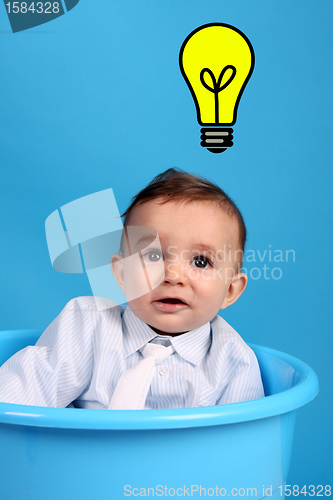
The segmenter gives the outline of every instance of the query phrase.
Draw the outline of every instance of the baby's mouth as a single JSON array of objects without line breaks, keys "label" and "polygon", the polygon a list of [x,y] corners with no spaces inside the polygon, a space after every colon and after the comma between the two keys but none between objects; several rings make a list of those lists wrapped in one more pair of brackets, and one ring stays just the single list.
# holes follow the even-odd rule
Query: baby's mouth
[{"label": "baby's mouth", "polygon": [[184,304],[186,303],[182,301],[182,300],[174,298],[168,298],[164,299],[159,299],[160,302],[174,304],[180,303]]},{"label": "baby's mouth", "polygon": [[189,306],[186,302],[179,298],[162,298],[154,301],[154,302],[159,309],[166,311],[176,310]]}]

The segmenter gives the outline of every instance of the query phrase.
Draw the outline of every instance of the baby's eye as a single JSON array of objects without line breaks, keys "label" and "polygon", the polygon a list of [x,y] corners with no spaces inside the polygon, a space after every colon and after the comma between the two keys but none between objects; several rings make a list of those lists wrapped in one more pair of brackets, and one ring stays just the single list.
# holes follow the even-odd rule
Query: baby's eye
[{"label": "baby's eye", "polygon": [[148,261],[155,262],[161,261],[163,258],[162,252],[160,250],[152,249],[143,254],[144,256]]},{"label": "baby's eye", "polygon": [[195,266],[199,268],[205,268],[212,265],[210,261],[204,256],[203,256],[199,255],[201,256],[196,256],[191,263],[192,264],[193,262]]}]

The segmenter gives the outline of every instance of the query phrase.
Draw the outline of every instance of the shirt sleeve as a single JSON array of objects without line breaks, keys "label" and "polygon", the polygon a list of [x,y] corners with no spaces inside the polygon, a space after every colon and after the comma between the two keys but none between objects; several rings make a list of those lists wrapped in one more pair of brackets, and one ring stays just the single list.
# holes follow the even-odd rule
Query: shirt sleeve
[{"label": "shirt sleeve", "polygon": [[60,314],[44,332],[37,342],[35,346],[29,346],[13,355],[0,369],[0,401],[10,403],[25,405],[53,407],[66,407],[84,391],[91,378],[93,364],[92,331],[90,313],[89,308],[81,307],[80,299],[72,299]]},{"label": "shirt sleeve", "polygon": [[253,351],[245,344],[229,343],[228,362],[225,368],[225,375],[226,383],[221,398],[217,401],[217,405],[248,401],[265,397],[258,361]]}]

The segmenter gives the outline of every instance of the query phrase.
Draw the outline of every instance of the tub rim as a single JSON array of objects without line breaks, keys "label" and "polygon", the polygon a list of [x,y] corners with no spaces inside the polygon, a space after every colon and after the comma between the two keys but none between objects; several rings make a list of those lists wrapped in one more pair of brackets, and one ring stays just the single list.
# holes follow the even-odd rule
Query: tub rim
[{"label": "tub rim", "polygon": [[[152,430],[200,427],[231,424],[252,421],[279,415],[292,411],[306,404],[316,397],[320,388],[317,376],[310,366],[293,356],[271,348],[249,343],[253,351],[272,355],[292,366],[299,373],[299,381],[291,388],[285,391],[256,400],[225,405],[178,409],[157,410],[114,410],[110,411],[93,409],[55,408],[21,405],[6,403],[0,403],[0,424],[6,424],[63,429],[94,430]],[[9,337],[19,332],[31,337],[32,334],[42,332],[39,330],[19,330],[13,331],[1,332],[1,337],[5,334]],[[132,411],[136,411],[134,420]]]}]

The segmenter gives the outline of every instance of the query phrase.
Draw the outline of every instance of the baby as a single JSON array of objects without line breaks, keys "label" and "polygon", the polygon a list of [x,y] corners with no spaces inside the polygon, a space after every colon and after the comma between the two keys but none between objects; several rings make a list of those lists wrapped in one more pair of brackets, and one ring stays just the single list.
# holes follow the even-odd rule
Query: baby
[{"label": "baby", "polygon": [[246,288],[247,276],[241,271],[246,235],[246,228],[241,214],[230,198],[216,185],[202,178],[174,169],[170,169],[156,177],[148,186],[138,193],[125,213],[121,252],[112,256],[111,267],[115,278],[127,297],[128,305],[100,309],[94,297],[83,297],[71,300],[60,314],[45,331],[36,344],[19,351],[0,368],[0,401],[27,405],[100,409],[108,409],[118,382],[123,373],[143,360],[142,350],[150,342],[172,347],[174,352],[156,367],[144,405],[145,409],[181,408],[217,405],[251,400],[264,397],[258,362],[253,352],[240,337],[217,313],[235,302]]}]

